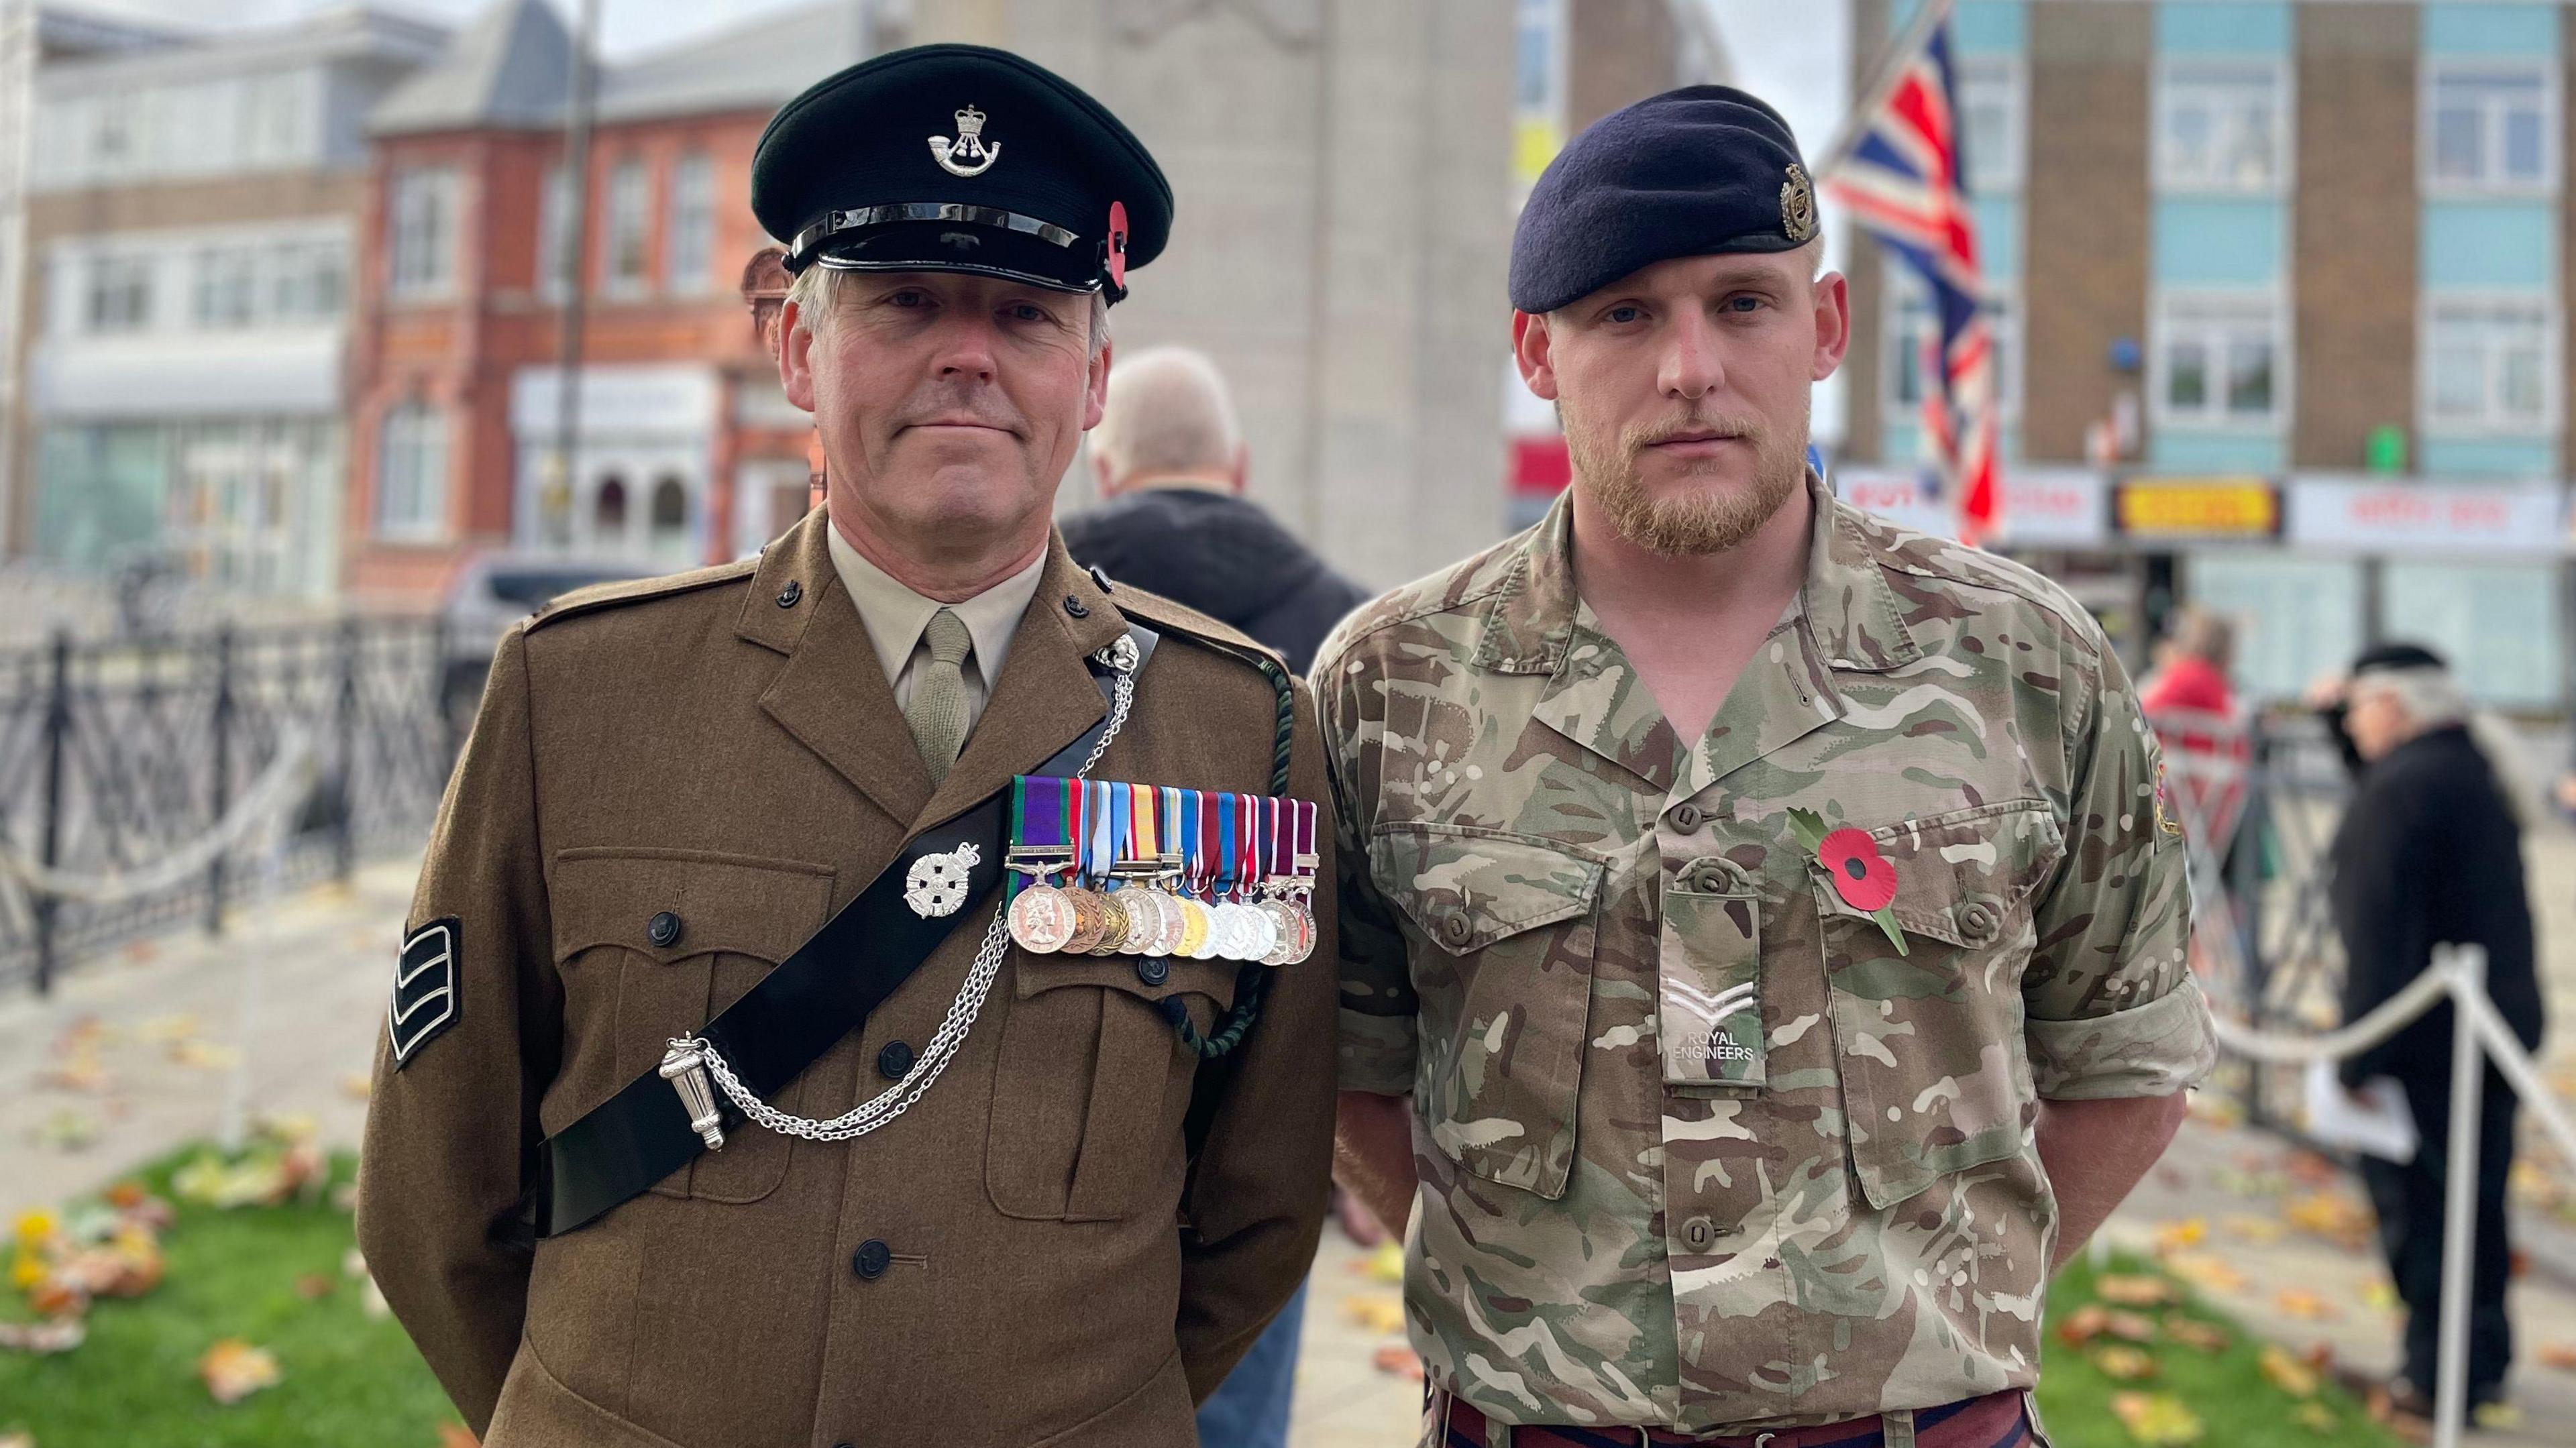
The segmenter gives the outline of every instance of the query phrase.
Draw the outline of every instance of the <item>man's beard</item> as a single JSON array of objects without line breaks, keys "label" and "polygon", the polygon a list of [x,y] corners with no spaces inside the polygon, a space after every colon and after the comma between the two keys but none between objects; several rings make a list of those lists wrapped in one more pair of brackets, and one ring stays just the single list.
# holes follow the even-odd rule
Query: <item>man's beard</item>
[{"label": "man's beard", "polygon": [[[1759,419],[1689,412],[1650,423],[1629,425],[1606,443],[1560,406],[1559,412],[1578,485],[1589,485],[1595,501],[1619,535],[1641,548],[1670,557],[1706,556],[1733,548],[1756,532],[1804,482],[1807,426],[1803,411],[1795,431],[1767,429]],[[1673,496],[1659,498],[1648,490],[1637,466],[1642,449],[1684,432],[1709,431],[1751,439],[1756,467],[1749,486],[1722,484],[1682,488]],[[1712,458],[1688,464],[1683,479],[1714,479],[1723,465]]]}]

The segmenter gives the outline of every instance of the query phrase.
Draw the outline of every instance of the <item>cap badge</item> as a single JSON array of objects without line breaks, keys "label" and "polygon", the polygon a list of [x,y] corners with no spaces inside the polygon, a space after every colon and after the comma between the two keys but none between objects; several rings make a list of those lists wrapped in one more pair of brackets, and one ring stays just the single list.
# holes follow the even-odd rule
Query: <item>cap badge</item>
[{"label": "cap badge", "polygon": [[928,138],[928,145],[936,161],[942,168],[959,177],[972,177],[980,175],[998,161],[1001,148],[1000,143],[986,144],[980,135],[987,116],[971,105],[954,112],[957,132],[956,139],[935,135]]},{"label": "cap badge", "polygon": [[1786,178],[1780,188],[1781,217],[1784,234],[1792,242],[1803,243],[1813,238],[1817,227],[1814,197],[1811,182],[1801,166],[1793,163],[1786,167]]}]

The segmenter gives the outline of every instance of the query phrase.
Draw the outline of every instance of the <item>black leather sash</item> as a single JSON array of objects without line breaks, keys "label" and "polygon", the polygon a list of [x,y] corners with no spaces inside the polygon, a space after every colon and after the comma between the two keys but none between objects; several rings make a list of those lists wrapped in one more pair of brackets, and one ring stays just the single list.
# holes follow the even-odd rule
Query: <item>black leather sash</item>
[{"label": "black leather sash", "polygon": [[[853,1029],[908,979],[960,924],[987,922],[986,908],[1004,877],[1005,800],[998,794],[911,840],[871,883],[796,951],[700,1031],[754,1095],[770,1099]],[[553,1237],[586,1225],[690,1163],[705,1148],[672,1084],[655,1068],[643,1073],[602,1104],[539,1145],[530,1174],[531,1193],[501,1236]],[[907,875],[916,860],[975,843],[982,857],[970,870],[967,901],[948,917],[923,918],[906,905]],[[1109,725],[1107,716],[1029,775],[1071,775],[1078,770]],[[1140,671],[1160,635],[1131,621]],[[1092,659],[1095,682],[1114,701],[1116,672]],[[740,1125],[740,1113],[720,1097],[728,1133]]]}]

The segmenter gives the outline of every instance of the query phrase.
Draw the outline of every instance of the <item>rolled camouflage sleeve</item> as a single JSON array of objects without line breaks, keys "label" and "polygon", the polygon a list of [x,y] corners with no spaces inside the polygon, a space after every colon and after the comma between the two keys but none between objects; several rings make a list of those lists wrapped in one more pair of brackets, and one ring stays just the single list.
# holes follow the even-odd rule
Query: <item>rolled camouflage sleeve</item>
[{"label": "rolled camouflage sleeve", "polygon": [[1413,1091],[1417,1048],[1417,1001],[1411,980],[1405,941],[1389,906],[1372,883],[1367,838],[1373,795],[1363,787],[1366,760],[1378,746],[1363,743],[1366,708],[1371,689],[1364,660],[1350,658],[1329,640],[1313,675],[1329,773],[1336,841],[1339,999],[1337,1070],[1340,1089],[1401,1096]]},{"label": "rolled camouflage sleeve", "polygon": [[2125,672],[2097,634],[2100,682],[2065,743],[2068,768],[2067,852],[2036,907],[2037,949],[2025,979],[2026,1039],[2037,1093],[2048,1099],[2104,1099],[2169,1095],[2201,1081],[2215,1062],[2215,1045],[2207,1006],[2187,963],[2191,908],[2184,841],[2162,804],[2162,751],[2144,720]]}]

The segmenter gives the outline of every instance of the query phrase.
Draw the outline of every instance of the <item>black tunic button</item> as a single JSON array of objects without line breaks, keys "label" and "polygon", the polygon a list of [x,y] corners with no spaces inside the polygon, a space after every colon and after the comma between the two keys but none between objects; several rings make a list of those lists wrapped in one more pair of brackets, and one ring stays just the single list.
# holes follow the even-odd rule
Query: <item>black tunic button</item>
[{"label": "black tunic button", "polygon": [[802,590],[801,581],[790,579],[784,586],[776,597],[776,605],[783,610],[793,608],[801,600]]},{"label": "black tunic button", "polygon": [[877,1059],[877,1068],[881,1076],[888,1080],[900,1080],[911,1070],[916,1058],[915,1052],[906,1042],[895,1040],[887,1043],[881,1050]]},{"label": "black tunic button", "polygon": [[1086,618],[1090,611],[1075,595],[1067,594],[1063,602],[1063,607],[1068,615],[1075,618]]},{"label": "black tunic button", "polygon": [[648,937],[653,945],[664,948],[672,946],[679,938],[682,928],[681,918],[671,911],[662,911],[651,917],[647,927]]},{"label": "black tunic button", "polygon": [[874,1280],[886,1271],[891,1261],[891,1251],[887,1244],[878,1239],[868,1239],[857,1248],[852,1259],[855,1274],[863,1280]]},{"label": "black tunic button", "polygon": [[1139,981],[1148,986],[1161,986],[1169,977],[1169,965],[1167,960],[1155,957],[1139,957],[1135,964],[1135,971]]}]

